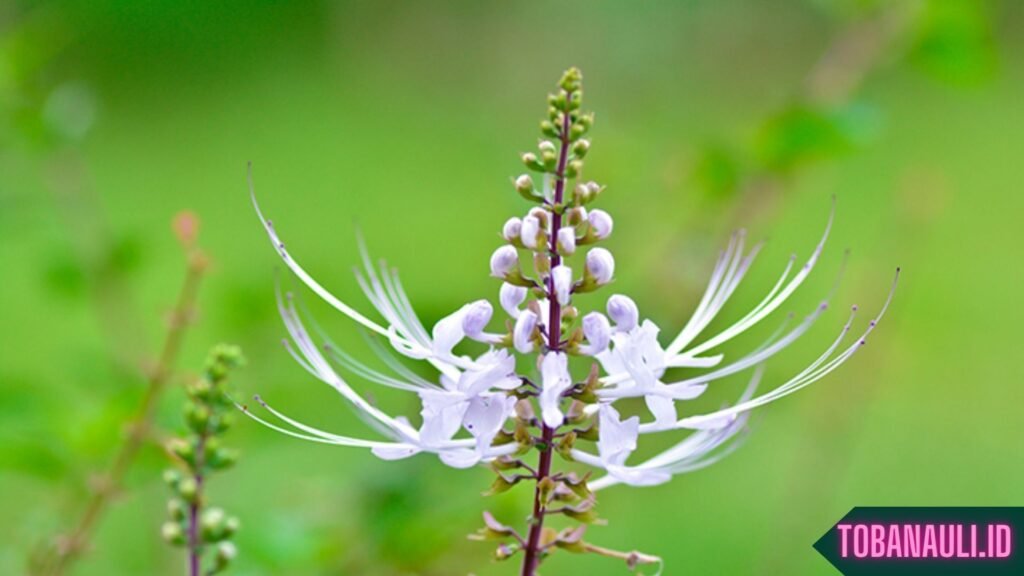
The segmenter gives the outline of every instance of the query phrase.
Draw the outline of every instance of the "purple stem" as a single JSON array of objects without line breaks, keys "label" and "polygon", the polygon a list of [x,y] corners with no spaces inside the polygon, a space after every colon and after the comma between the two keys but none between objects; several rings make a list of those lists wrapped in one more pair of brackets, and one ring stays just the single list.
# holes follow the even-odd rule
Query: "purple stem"
[{"label": "purple stem", "polygon": [[[521,573],[522,576],[533,576],[539,563],[540,541],[545,515],[545,503],[541,500],[540,483],[550,475],[553,452],[551,448],[555,430],[542,423],[542,445],[536,477],[537,482],[535,490],[532,516]],[[547,288],[550,314],[547,322],[548,332],[548,351],[553,352],[561,351],[561,307],[555,295],[553,276],[549,274],[547,281]],[[569,110],[565,108],[560,140],[561,144],[557,168],[553,204],[557,207],[563,200],[565,185],[565,171],[568,159],[570,119]],[[557,241],[557,232],[561,227],[562,214],[552,211],[552,223],[550,239],[551,270],[561,264],[561,256],[558,252]],[[567,101],[571,100],[572,93],[568,92]]]},{"label": "purple stem", "polygon": [[206,435],[201,435],[197,443],[196,456],[196,463],[194,477],[197,486],[195,500],[189,505],[188,532],[187,536],[188,540],[189,558],[188,562],[189,576],[201,576],[201,548],[199,528],[199,519],[201,508],[201,501],[204,477],[202,473],[203,463],[203,457],[205,453]]}]

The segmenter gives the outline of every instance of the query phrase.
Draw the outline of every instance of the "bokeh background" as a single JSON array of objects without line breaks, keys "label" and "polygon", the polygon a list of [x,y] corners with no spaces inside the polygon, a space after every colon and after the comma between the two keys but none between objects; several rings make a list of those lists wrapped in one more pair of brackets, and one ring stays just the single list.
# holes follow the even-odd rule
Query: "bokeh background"
[{"label": "bokeh background", "polygon": [[[1024,419],[1020,355],[1024,128],[1024,5],[966,0],[898,1],[478,2],[7,2],[0,4],[0,305],[4,334],[0,351],[0,573],[22,573],[80,518],[96,478],[109,464],[142,395],[187,265],[170,220],[185,209],[201,219],[200,244],[212,261],[156,423],[166,434],[181,429],[182,382],[200,369],[207,348],[221,340],[243,345],[250,362],[234,383],[243,396],[258,392],[299,418],[343,433],[362,430],[340,398],[305,374],[278,344],[284,333],[272,302],[276,262],[247,198],[246,163],[252,160],[258,194],[297,258],[327,286],[365,310],[352,275],[357,225],[375,253],[398,267],[421,316],[430,324],[471,298],[496,297],[498,284],[486,274],[503,220],[527,209],[509,183],[521,170],[517,154],[535,145],[546,94],[567,65],[584,69],[588,107],[598,115],[586,174],[609,186],[600,203],[618,220],[609,245],[619,260],[616,290],[630,293],[666,331],[682,326],[731,230],[743,226],[768,246],[717,326],[742,315],[769,287],[790,253],[809,254],[837,195],[836,229],[821,267],[789,306],[798,313],[811,308],[833,285],[845,247],[853,250],[831,314],[795,347],[768,366],[769,384],[795,372],[829,342],[851,303],[877,310],[898,264],[906,271],[890,314],[862,353],[828,380],[759,412],[746,445],[723,463],[652,489],[615,488],[601,495],[600,513],[610,522],[589,532],[594,543],[662,555],[669,574],[832,574],[810,544],[854,505],[1020,505],[1024,496]],[[297,442],[245,421],[227,439],[244,450],[240,464],[211,483],[212,499],[242,518],[236,574],[383,575],[514,574],[517,566],[492,562],[489,545],[465,541],[485,507],[507,522],[522,523],[530,497],[525,489],[485,500],[489,471],[454,471],[427,457],[387,464],[364,452]],[[146,445],[71,574],[180,574],[182,557],[158,537],[167,493],[159,477],[167,462],[156,441]],[[546,565],[545,574],[623,574],[627,568],[611,560],[559,554]],[[338,341],[363,354],[368,349],[356,328],[310,296],[307,303]],[[416,399],[373,391],[388,409],[416,413]],[[693,410],[727,401],[744,383],[726,382]],[[757,334],[726,351],[749,348]]]}]

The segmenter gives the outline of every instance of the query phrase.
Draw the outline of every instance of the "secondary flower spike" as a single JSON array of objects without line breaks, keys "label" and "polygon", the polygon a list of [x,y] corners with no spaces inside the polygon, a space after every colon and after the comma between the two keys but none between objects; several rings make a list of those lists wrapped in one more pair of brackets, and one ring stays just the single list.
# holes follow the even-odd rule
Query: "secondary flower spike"
[{"label": "secondary flower spike", "polygon": [[[522,556],[521,576],[533,576],[542,560],[557,549],[588,550],[580,529],[544,532],[545,516],[560,514],[585,522],[594,518],[595,491],[617,485],[652,486],[715,463],[737,447],[751,411],[793,393],[830,374],[860,350],[884,314],[895,291],[895,279],[877,315],[855,334],[856,306],[839,333],[822,343],[820,355],[804,369],[762,391],[758,390],[765,363],[807,333],[829,308],[825,299],[781,327],[752,351],[734,356],[721,351],[723,345],[778,313],[820,263],[833,222],[834,202],[820,239],[802,262],[791,258],[761,300],[747,311],[729,304],[755,260],[761,245],[748,248],[744,232],[734,234],[713,265],[707,286],[688,321],[676,330],[664,330],[643,315],[631,296],[607,293],[617,271],[629,268],[629,255],[620,254],[622,267],[604,243],[612,238],[613,216],[593,206],[607,188],[593,181],[579,181],[590,146],[594,115],[583,111],[582,75],[570,68],[550,96],[537,150],[520,155],[529,172],[512,180],[515,193],[528,202],[522,213],[494,223],[499,243],[489,260],[489,274],[500,281],[495,291],[498,308],[476,295],[428,328],[417,315],[395,269],[374,263],[360,239],[362,263],[355,276],[369,306],[343,301],[314,279],[291,253],[252,195],[253,204],[274,249],[299,282],[366,331],[388,371],[373,368],[328,340],[290,294],[278,293],[278,305],[288,337],[284,346],[306,372],[335,390],[373,430],[365,437],[341,435],[304,424],[260,401],[266,414],[245,413],[274,430],[313,442],[368,449],[382,459],[398,459],[428,452],[456,469],[487,463],[498,473],[492,493],[526,481],[535,484],[531,520],[523,535],[488,516],[484,534],[505,539],[497,557]],[[419,401],[419,414],[392,415],[368,400],[363,389],[377,385],[408,391]],[[729,377],[748,381],[743,395],[719,409],[700,413],[686,404]],[[666,449],[639,460],[634,454],[645,436],[663,433],[673,438]],[[595,468],[597,478],[558,471],[556,457]],[[736,319],[715,334],[707,333],[711,323],[727,312]],[[433,376],[409,369],[410,362],[424,362]],[[627,398],[639,401],[624,413],[618,412]],[[657,558],[637,554],[631,562],[655,562]],[[487,263],[465,263],[486,275]]]}]

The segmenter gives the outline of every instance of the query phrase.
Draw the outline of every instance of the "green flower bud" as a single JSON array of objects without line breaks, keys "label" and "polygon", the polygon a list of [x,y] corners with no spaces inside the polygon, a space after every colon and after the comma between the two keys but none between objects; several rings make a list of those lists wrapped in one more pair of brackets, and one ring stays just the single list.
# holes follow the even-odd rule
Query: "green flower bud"
[{"label": "green flower bud", "polygon": [[537,485],[540,501],[546,505],[550,500],[551,497],[554,492],[557,485],[555,481],[549,476],[545,476]]},{"label": "green flower bud", "polygon": [[188,395],[195,399],[205,401],[211,399],[212,385],[207,379],[198,379],[188,385],[187,390]]},{"label": "green flower bud", "polygon": [[208,454],[206,463],[214,470],[221,470],[229,468],[237,462],[239,455],[237,450],[226,448],[218,448]]},{"label": "green flower bud", "polygon": [[190,429],[199,434],[206,432],[210,421],[211,411],[207,406],[190,403],[186,408],[186,420]]},{"label": "green flower bud", "polygon": [[183,520],[186,516],[188,509],[188,507],[185,502],[177,498],[172,498],[167,503],[167,511],[171,519],[178,521]]},{"label": "green flower bud", "polygon": [[582,160],[578,159],[573,159],[575,160],[570,161],[566,167],[566,171],[565,176],[568,178],[573,178],[577,176],[582,172],[584,164]]},{"label": "green flower bud", "polygon": [[184,439],[178,438],[174,438],[168,441],[167,448],[170,452],[174,454],[189,464],[195,464],[195,449],[193,443]]},{"label": "green flower bud", "polygon": [[541,155],[541,159],[543,164],[544,169],[549,170],[553,170],[557,167],[558,156],[557,152],[551,151],[543,151]]},{"label": "green flower bud", "polygon": [[217,545],[214,563],[214,573],[222,571],[228,567],[237,556],[237,548],[232,542],[222,542]]},{"label": "green flower bud", "polygon": [[544,165],[539,162],[537,157],[535,154],[527,152],[527,153],[522,154],[521,159],[526,166],[528,168],[535,171],[542,172],[545,170]]},{"label": "green flower bud", "polygon": [[226,377],[228,373],[231,369],[239,367],[244,364],[245,360],[240,348],[238,346],[223,344],[219,344],[212,349],[207,359],[205,372],[208,378],[213,382],[218,382]]},{"label": "green flower bud", "polygon": [[517,544],[500,544],[496,549],[494,555],[496,560],[501,561],[507,560],[516,554],[520,550],[520,546]]},{"label": "green flower bud", "polygon": [[205,542],[216,542],[222,540],[226,537],[226,525],[227,517],[224,511],[220,508],[211,508],[204,511],[200,520],[200,528],[202,537]]},{"label": "green flower bud", "polygon": [[585,157],[590,147],[590,141],[585,139],[579,139],[573,146],[573,152],[576,157],[581,159]]},{"label": "green flower bud", "polygon": [[175,469],[166,469],[163,474],[163,481],[173,488],[176,488],[182,478],[182,474],[179,470]]},{"label": "green flower bud", "polygon": [[578,68],[572,67],[565,72],[562,77],[559,84],[561,88],[567,92],[573,92],[580,89],[582,80],[582,74]]},{"label": "green flower bud", "polygon": [[220,434],[228,430],[233,425],[235,418],[234,414],[229,413],[220,415],[219,417],[214,419],[211,429],[211,433]]},{"label": "green flower bud", "polygon": [[550,153],[554,154],[557,153],[558,149],[554,143],[548,140],[544,140],[539,143],[538,147],[542,154],[546,153]]},{"label": "green flower bud", "polygon": [[198,491],[199,487],[194,477],[185,477],[180,481],[176,487],[176,491],[186,502],[195,503],[198,497]]},{"label": "green flower bud", "polygon": [[165,541],[173,545],[184,545],[186,541],[184,530],[179,522],[173,522],[169,521],[161,525],[161,534]]}]

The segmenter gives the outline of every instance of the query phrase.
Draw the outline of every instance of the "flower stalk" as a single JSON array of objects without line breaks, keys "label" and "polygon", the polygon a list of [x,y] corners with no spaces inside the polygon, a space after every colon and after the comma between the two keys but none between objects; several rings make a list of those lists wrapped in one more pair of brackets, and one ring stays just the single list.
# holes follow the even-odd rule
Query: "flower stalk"
[{"label": "flower stalk", "polygon": [[[226,381],[230,372],[244,363],[240,350],[235,346],[219,345],[211,351],[202,376],[187,387],[188,399],[185,410],[185,418],[190,432],[186,436],[172,439],[166,447],[179,466],[165,472],[165,479],[175,495],[168,501],[169,520],[162,525],[162,536],[172,545],[185,547],[187,551],[187,576],[211,576],[226,570],[236,555],[235,545],[229,540],[237,530],[239,522],[236,518],[227,516],[222,509],[208,507],[205,491],[206,481],[212,473],[229,468],[237,461],[237,452],[220,445],[220,438],[230,427],[233,416],[233,406],[225,390]],[[204,571],[203,565],[212,547],[212,558]]]},{"label": "flower stalk", "polygon": [[66,536],[62,536],[52,550],[45,552],[32,572],[44,576],[59,576],[65,574],[88,547],[97,526],[124,483],[124,479],[151,433],[152,421],[159,401],[174,371],[180,351],[193,316],[200,285],[208,266],[208,257],[197,245],[199,221],[191,213],[182,213],[174,220],[174,230],[187,256],[185,276],[167,323],[167,328],[156,364],[149,372],[144,393],[135,416],[127,427],[128,431],[109,468],[97,481],[83,513]]}]

